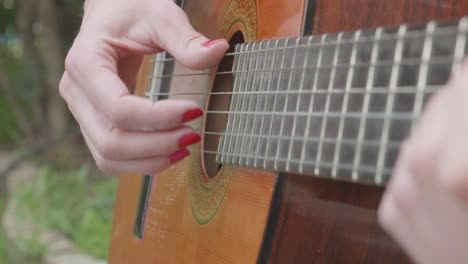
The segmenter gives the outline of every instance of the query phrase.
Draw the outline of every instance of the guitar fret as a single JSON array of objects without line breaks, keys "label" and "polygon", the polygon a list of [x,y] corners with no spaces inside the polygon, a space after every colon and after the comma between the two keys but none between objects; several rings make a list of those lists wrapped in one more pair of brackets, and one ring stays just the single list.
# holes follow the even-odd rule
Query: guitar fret
[{"label": "guitar fret", "polygon": [[[390,119],[389,117],[392,111],[395,97],[394,93],[390,93],[387,98],[386,109],[385,111],[386,115],[383,126],[381,138],[381,145],[379,149],[377,161],[377,169],[375,179],[375,184],[382,184],[383,178],[383,170],[385,158],[385,153],[387,149],[387,144],[389,132],[390,123]],[[403,37],[407,29],[407,25],[401,25],[398,31],[398,39],[395,50],[394,61],[398,62],[402,59],[403,47]],[[390,81],[390,85],[389,89],[392,91],[396,88],[399,75],[399,64],[395,64],[392,70]]]},{"label": "guitar fret", "polygon": [[[150,82],[151,82],[150,87],[150,96],[149,100],[152,102],[154,102],[158,99],[157,96],[159,94],[160,90],[160,86],[161,82],[158,80],[151,79]],[[156,60],[153,60],[153,66],[152,73],[158,72],[160,75],[162,72],[162,63]],[[163,53],[159,53],[154,56],[157,58],[161,58],[163,57]]]},{"label": "guitar fret", "polygon": [[[423,27],[403,25],[397,28],[380,28],[346,33],[264,41],[237,45],[234,55],[233,71],[216,73],[234,75],[233,92],[222,92],[232,97],[229,111],[206,111],[206,114],[229,115],[225,133],[208,132],[204,134],[221,136],[217,159],[224,163],[284,172],[305,174],[379,185],[384,185],[388,180],[402,142],[422,112],[426,100],[444,84],[452,68],[456,70],[465,55],[467,46],[468,18],[463,18],[456,24],[430,22]],[[148,95],[152,98],[160,94],[153,89]],[[219,93],[206,93],[199,96],[205,96]]]},{"label": "guitar fret", "polygon": [[[338,142],[338,139],[334,137],[326,137],[322,139],[319,137],[308,137],[304,140],[302,137],[286,136],[281,136],[270,136],[274,139],[283,140],[289,140],[305,142],[318,142],[322,140],[322,142],[335,144],[339,142],[340,144],[350,145],[354,145],[358,144],[357,140],[349,139],[342,139]],[[259,139],[267,138],[269,136],[267,135],[248,134],[246,135],[242,133],[238,134],[236,133],[230,134],[218,132],[206,132],[203,134],[207,135],[228,136],[233,136],[244,135],[248,137]],[[380,140],[364,140],[361,144],[368,146],[376,147],[380,147]],[[401,142],[397,141],[387,141],[387,147],[392,148],[397,148],[401,146]]]},{"label": "guitar fret", "polygon": [[[358,172],[369,173],[374,173],[377,169],[376,167],[365,165],[363,165],[358,168]],[[304,163],[308,166],[317,166],[316,161],[302,161],[295,159],[293,159],[289,162],[300,165],[298,164]],[[337,169],[341,169],[350,171],[352,168],[352,164],[339,164]],[[319,164],[323,167],[331,170],[333,163],[329,162],[323,161]],[[391,171],[391,168],[386,167],[381,168],[383,175],[390,175]],[[263,157],[268,162],[275,162],[277,158],[271,157]],[[203,152],[213,154],[218,153],[215,151],[210,151],[206,150]],[[280,161],[286,163],[288,159],[284,158],[279,158]],[[254,156],[247,154],[242,154],[248,158],[252,158]],[[365,183],[374,183],[366,179]],[[286,171],[287,172],[291,172],[296,173],[299,171]],[[279,171],[285,171],[282,167]],[[325,175],[315,175],[320,177]],[[228,152],[224,154],[230,155]],[[231,164],[230,162],[226,164]],[[383,184],[378,184],[381,185]]]},{"label": "guitar fret", "polygon": [[[228,116],[225,132],[225,135],[221,138],[220,143],[220,148],[224,151],[221,153],[225,153],[228,149],[231,143],[231,139],[232,139],[229,133],[230,129],[231,131],[233,127],[233,118],[235,117]],[[232,65],[233,70],[238,70],[242,56],[235,56],[233,62],[233,67]],[[223,163],[227,161],[227,157],[223,154],[220,154],[216,155],[216,161],[219,162]],[[233,93],[235,92],[239,82],[239,78],[234,78],[233,89]],[[236,101],[237,97],[234,93],[231,98],[231,104],[230,109],[232,109],[235,104],[234,102]],[[240,52],[242,48],[239,44],[235,48],[235,52]]]},{"label": "guitar fret", "polygon": [[[232,153],[231,154],[228,158],[228,162],[232,164],[234,161],[236,141],[237,137],[233,138],[231,137],[228,148],[228,153]],[[244,77],[244,73],[241,74],[237,73],[235,80],[236,78],[234,89],[234,91],[240,91]],[[239,107],[239,102],[242,94],[238,94],[238,95],[234,97],[233,103],[231,105],[231,109],[236,109],[236,111]],[[241,56],[239,56],[239,66],[241,66],[244,72],[246,68],[246,64],[247,56],[245,55]],[[237,127],[238,130],[238,126],[234,126],[234,124],[237,124],[240,117],[236,115],[232,116],[231,115],[230,121],[232,118],[231,128],[233,132]],[[245,45],[240,46],[240,52],[247,50],[248,46],[249,45]]]},{"label": "guitar fret", "polygon": [[[261,143],[259,140],[252,139],[250,144],[249,153],[252,151],[254,153],[254,157],[252,160],[252,165],[256,165],[256,160],[258,157],[258,149]],[[257,130],[256,134],[260,135],[262,130],[262,122],[264,121],[264,117],[258,117],[258,115],[254,115],[254,119],[252,123],[252,131]],[[257,91],[264,91],[264,85],[263,85],[266,73],[267,72],[262,72],[259,80],[260,82]],[[257,95],[257,99],[255,107],[255,112],[260,112],[260,105],[262,101],[260,95]],[[265,68],[267,63],[267,54],[266,50],[263,57],[262,68]],[[266,44],[266,48],[267,50],[270,44],[270,40],[266,42],[262,42],[259,48],[261,51],[265,50],[262,44]],[[248,166],[251,164],[250,159],[247,159],[246,165]],[[262,100],[266,103],[267,101],[266,99]],[[257,122],[260,122],[260,126],[258,126]],[[254,144],[256,140],[256,145]]]},{"label": "guitar fret", "polygon": [[[257,78],[258,74],[256,71],[251,74],[249,74],[247,78],[246,89],[250,89],[252,91],[256,90],[255,89],[255,82]],[[247,137],[244,136],[242,140],[240,153],[250,153],[251,141],[250,142],[246,141]],[[247,114],[245,118],[241,118],[246,121],[245,122],[244,129],[244,135],[247,134],[248,129],[250,124],[251,118],[256,117],[257,115],[252,116],[252,115]],[[248,96],[247,101],[248,99],[248,104],[247,102],[248,107],[247,112],[252,112],[252,103],[254,96]],[[255,70],[258,69],[258,65],[260,56],[260,53],[257,53],[252,57],[255,58]],[[260,50],[260,46],[259,42],[255,42],[252,48],[254,50]],[[239,164],[240,164],[244,163],[248,165],[249,164],[243,161],[244,156],[239,159]],[[249,69],[252,70],[251,66]]]},{"label": "guitar fret", "polygon": [[[236,140],[237,142],[234,153],[236,153],[239,155],[237,160],[236,160],[234,164],[240,164],[240,161],[243,148],[243,140],[245,140],[245,137],[241,135]],[[251,76],[251,72],[247,70],[248,72],[246,75],[244,84],[241,84],[241,89],[245,91],[248,89],[248,84],[251,78],[248,78]],[[238,128],[239,133],[240,131],[245,125],[246,120],[247,122],[247,117],[245,116],[243,117],[239,117],[240,121],[236,122]],[[247,111],[245,111],[247,98],[248,96],[244,95],[242,99],[242,104],[240,107],[240,111],[244,112],[245,114],[243,115],[247,115],[250,113]],[[248,64],[247,69],[252,69],[252,65],[254,60],[254,56],[250,56],[248,60],[249,60]],[[247,50],[249,50],[249,46],[250,46],[250,50],[254,50],[255,48],[256,43],[248,43],[247,46]]]},{"label": "guitar fret", "polygon": [[[343,135],[345,116],[347,110],[349,97],[349,93],[348,92],[351,88],[354,75],[354,67],[349,67],[346,83],[345,92],[342,105],[342,112],[341,110],[342,115],[340,118],[338,130],[338,143],[336,143],[333,161],[333,166],[331,174],[333,178],[337,178],[337,167],[340,156],[341,150],[341,142],[343,138]],[[357,50],[357,44],[354,44],[352,50],[351,54],[350,65],[352,66],[356,64]],[[361,30],[355,32],[354,39],[357,43],[361,35]]]},{"label": "guitar fret", "polygon": [[[363,145],[364,140],[364,136],[366,125],[366,117],[369,111],[370,95],[374,84],[375,72],[375,66],[371,66],[369,69],[367,82],[366,83],[366,92],[364,97],[363,106],[363,114],[359,122],[358,141],[357,141],[355,153],[352,170],[352,180],[355,181],[359,180],[359,174],[357,170],[361,161],[361,153]],[[383,28],[378,28],[376,31],[376,40],[373,45],[372,49],[371,60],[371,64],[375,64],[377,61],[380,40],[383,32]]]},{"label": "guitar fret", "polygon": [[[267,140],[265,155],[266,158],[267,157],[271,148],[271,141],[274,121],[274,117],[271,117],[271,120],[269,132],[269,136]],[[282,71],[280,71],[278,78],[276,87],[276,91],[280,91],[280,82],[282,74],[281,75]],[[275,94],[275,97],[273,105],[273,109],[276,110],[277,108],[278,98],[278,94]],[[284,67],[284,63],[285,57],[286,52],[283,50],[280,69]],[[266,168],[268,159],[265,158],[263,166]],[[284,47],[287,47],[289,40],[290,39],[286,39],[285,42]]]},{"label": "guitar fret", "polygon": [[[307,48],[305,53],[304,64],[303,62],[304,69],[301,74],[300,84],[299,89],[299,94],[301,94],[304,88],[305,77],[306,73],[305,67],[307,66],[309,56],[310,48],[311,47]],[[293,141],[292,139],[290,144],[287,156],[288,157],[288,161],[286,164],[286,170],[290,170],[291,168],[290,167],[291,163],[289,162],[292,158],[293,146],[294,146]],[[293,137],[296,133],[297,122],[298,116],[294,116],[292,131],[292,135]],[[298,103],[297,101],[295,112],[299,114],[301,103],[301,101],[302,97],[298,95]],[[307,45],[310,45],[313,38],[312,36],[311,36],[307,38]]]},{"label": "guitar fret", "polygon": [[[311,102],[310,103],[308,112],[309,114],[306,123],[306,127],[304,137],[304,141],[310,133],[311,125],[311,116],[310,116],[313,111],[314,101],[314,94],[312,94]],[[301,157],[301,162],[299,167],[299,171],[301,174],[304,173],[304,169],[305,159],[307,147],[307,143],[306,141],[302,148]],[[314,85],[313,83],[312,91],[317,91],[319,73],[318,69],[314,75]],[[323,52],[323,48],[319,48],[319,50],[316,65],[317,67],[321,64],[322,60]],[[320,44],[324,44],[325,43],[327,35],[325,34],[321,36]]]},{"label": "guitar fret", "polygon": [[[274,63],[276,58],[277,50],[275,49],[273,52],[273,56],[271,60],[271,70],[272,70],[269,77],[268,84],[266,88],[267,89],[270,87],[272,82],[273,76]],[[262,145],[263,142],[259,142],[255,156],[254,167],[258,167],[258,161],[260,157],[260,152]],[[266,115],[262,115],[262,120],[260,129],[260,133],[264,132],[265,127],[264,129]],[[263,111],[267,111],[268,101],[268,97],[266,97],[264,101]],[[269,41],[267,46],[267,50],[268,50],[272,41]],[[275,47],[277,48],[278,44],[278,40],[276,40],[275,43]],[[266,141],[265,144],[265,148],[266,150],[267,143]],[[272,122],[270,118],[270,123]],[[267,91],[269,90],[264,90]]]},{"label": "guitar fret", "polygon": [[[325,107],[324,118],[323,116],[321,127],[320,138],[324,138],[325,136],[326,129],[330,104],[330,94],[328,94],[326,98]],[[322,160],[324,146],[324,142],[322,140],[319,144],[317,149],[316,166],[314,173],[318,175],[320,172],[320,163]],[[342,38],[343,33],[339,33],[337,38],[335,50],[334,49],[333,65],[336,65],[338,62],[339,48],[339,44]],[[330,75],[330,79],[328,89],[328,91],[332,91],[333,89],[334,84],[335,80],[336,69],[337,68],[333,67]]]},{"label": "guitar fret", "polygon": [[[299,45],[300,38],[297,38],[295,44],[296,48],[293,53],[292,58],[291,66],[293,67],[295,64],[296,59],[297,55],[297,48]],[[288,105],[290,97],[290,93],[287,93],[286,96],[284,105],[283,109],[283,113],[287,114]],[[279,136],[283,135],[284,131],[285,121],[286,115],[282,115]],[[281,139],[278,143],[276,154],[276,159],[279,160],[282,148],[282,142]],[[289,75],[288,85],[287,86],[286,91],[290,91],[291,89],[292,79],[293,81],[292,71]],[[279,162],[275,161],[274,166],[275,169],[278,169],[278,163]],[[292,144],[292,141],[290,141],[290,144]]]},{"label": "guitar fret", "polygon": [[[422,54],[422,63],[420,67],[419,75],[415,97],[413,112],[414,120],[420,116],[422,111],[423,105],[424,94],[424,90],[427,84],[427,78],[429,66],[429,61],[431,57],[432,51],[432,40],[433,40],[432,36],[426,35],[424,40],[424,44]],[[426,28],[426,33],[431,35],[434,33],[436,26],[436,22],[430,22]],[[412,128],[416,122],[411,122]]]},{"label": "guitar fret", "polygon": [[458,26],[458,30],[455,47],[454,58],[453,72],[456,74],[459,74],[461,67],[461,63],[464,56],[467,51],[465,51],[466,40],[468,31],[468,17],[463,17],[459,22]]}]

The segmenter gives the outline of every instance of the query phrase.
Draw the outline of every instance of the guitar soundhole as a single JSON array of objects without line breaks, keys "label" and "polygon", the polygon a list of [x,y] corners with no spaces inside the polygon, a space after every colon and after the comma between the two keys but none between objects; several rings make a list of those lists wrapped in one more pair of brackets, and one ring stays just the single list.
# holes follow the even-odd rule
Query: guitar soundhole
[{"label": "guitar soundhole", "polygon": [[[225,74],[232,71],[232,68],[234,56],[225,56],[223,60],[220,63],[215,77],[211,94],[209,98],[208,111],[205,128],[204,141],[204,162],[206,175],[210,178],[214,178],[223,165],[216,162],[216,153],[218,150],[219,143],[227,123],[228,115],[223,113],[228,112],[230,103],[233,84],[233,74]],[[241,32],[236,32],[230,40],[230,48],[228,52],[229,53],[233,52],[236,44],[245,42]]]}]

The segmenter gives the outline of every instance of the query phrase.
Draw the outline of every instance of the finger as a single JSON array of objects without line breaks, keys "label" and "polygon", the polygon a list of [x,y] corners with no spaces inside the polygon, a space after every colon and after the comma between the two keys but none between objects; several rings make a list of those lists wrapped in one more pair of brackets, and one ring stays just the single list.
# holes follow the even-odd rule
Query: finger
[{"label": "finger", "polygon": [[[87,66],[84,64],[87,60],[75,62],[70,62],[66,72],[74,82],[77,88],[91,103],[98,113],[106,117],[109,121],[112,127],[127,130],[140,130],[144,129],[159,130],[170,130],[178,127],[185,123],[203,115],[202,109],[194,102],[187,100],[166,100],[154,103],[146,99],[130,95],[126,86],[117,74],[116,69],[112,62],[108,62],[109,58],[102,57],[95,55],[96,60],[102,62]],[[72,97],[67,95],[69,89],[72,89],[70,85],[61,87],[61,91],[68,100],[69,104],[79,104],[80,102]]]},{"label": "finger", "polygon": [[[433,261],[438,254],[435,245],[438,245],[437,238],[437,228],[433,228],[437,222],[433,214],[432,204],[426,197],[427,186],[422,186],[415,181],[415,177],[411,173],[409,169],[404,167],[398,167],[395,172],[390,183],[385,192],[383,200],[378,210],[379,221],[382,226],[415,261],[419,263],[438,263]],[[429,248],[435,248],[430,252],[433,254],[423,253]],[[428,258],[429,254],[432,257]]]},{"label": "finger", "polygon": [[217,64],[222,58],[230,46],[225,39],[210,40],[198,32],[193,29],[185,13],[176,4],[171,1],[167,1],[164,7],[159,8],[163,23],[158,25],[154,25],[158,43],[157,44],[174,56],[178,61],[187,66],[194,69],[204,69],[209,68]]},{"label": "finger", "polygon": [[467,164],[468,150],[464,145],[459,143],[465,141],[468,130],[468,107],[466,103],[468,100],[468,72],[468,63],[465,61],[461,68],[460,73],[453,78],[449,84],[448,88],[452,94],[450,100],[450,114],[447,118],[453,129],[449,129],[450,136],[446,137],[444,147],[440,155],[440,164],[438,169],[438,173],[441,184],[453,195],[462,200],[467,204],[468,198],[468,166]]},{"label": "finger", "polygon": [[92,154],[98,167],[103,171],[113,173],[127,173],[152,174],[156,173],[185,158],[190,154],[187,149],[183,149],[176,152],[168,156],[161,156],[144,159],[125,161],[118,161],[106,159],[100,155],[92,142],[86,134],[87,133],[82,133]]},{"label": "finger", "polygon": [[103,158],[113,160],[127,160],[144,159],[156,156],[167,156],[181,149],[196,143],[200,141],[201,137],[193,128],[187,127],[183,127],[173,131],[155,132],[142,132],[130,133],[113,129],[109,131],[99,129],[95,129],[91,125],[87,127],[89,135],[97,151]]},{"label": "finger", "polygon": [[174,130],[158,131],[144,131],[130,132],[117,129],[109,126],[107,121],[102,119],[95,111],[84,96],[78,90],[72,96],[80,103],[78,108],[74,103],[70,103],[70,109],[87,135],[97,153],[105,159],[118,160],[141,159],[156,156],[166,156],[181,149],[198,142],[202,138],[190,127],[180,127]]}]

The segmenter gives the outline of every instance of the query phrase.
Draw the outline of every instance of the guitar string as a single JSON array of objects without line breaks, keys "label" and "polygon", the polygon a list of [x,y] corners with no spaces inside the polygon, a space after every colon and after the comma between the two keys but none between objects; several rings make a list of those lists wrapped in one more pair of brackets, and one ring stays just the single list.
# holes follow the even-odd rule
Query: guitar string
[{"label": "guitar string", "polygon": [[[272,135],[271,139],[282,141],[288,140],[289,141],[296,141],[317,142],[322,141],[328,144],[342,144],[351,145],[362,144],[366,146],[373,146],[378,147],[381,143],[377,140],[365,139],[361,141],[347,138],[338,139],[331,137],[326,137],[322,138],[313,136],[307,136],[304,140],[304,136],[292,136],[276,135]],[[224,136],[242,136],[261,140],[262,139],[267,139],[270,135],[258,135],[248,134],[232,133],[228,133],[216,131],[202,131],[199,129],[194,129],[195,131],[200,133],[200,135],[221,137]],[[389,147],[392,148],[397,149],[401,147],[402,142],[398,141],[389,141]]]},{"label": "guitar string", "polygon": [[332,70],[337,68],[341,68],[350,69],[348,68],[381,67],[398,65],[413,66],[417,66],[425,64],[429,66],[440,65],[446,65],[459,64],[464,60],[455,58],[451,55],[452,56],[443,56],[433,57],[429,60],[425,61],[420,58],[409,58],[403,59],[398,62],[392,61],[394,60],[381,61],[374,63],[357,63],[353,65],[345,63],[316,66],[283,68],[265,69],[242,70],[238,71],[226,71],[216,72],[214,75],[211,71],[207,72],[189,73],[166,75],[151,75],[147,78],[150,80],[156,79],[171,78],[190,77],[197,76],[211,76],[239,74],[248,73],[271,72],[276,72],[310,70],[319,70],[328,69]]},{"label": "guitar string", "polygon": [[[274,157],[262,156],[257,157],[253,155],[245,153],[240,153],[236,154],[210,150],[201,150],[195,146],[191,146],[188,150],[192,153],[196,153],[212,155],[223,155],[233,157],[241,157],[241,155],[246,159],[255,159],[264,160],[268,162],[288,162],[288,159],[280,157],[278,158]],[[356,169],[360,172],[371,173],[375,173],[377,167],[364,164],[362,164]],[[289,159],[289,162],[298,165],[303,164],[307,166],[314,166],[318,164],[315,161],[309,160],[302,161],[298,159]],[[339,170],[347,170],[351,171],[354,169],[353,164],[340,163],[335,166]],[[333,169],[333,163],[331,162],[321,161],[320,163],[321,169]],[[383,175],[391,175],[392,168],[384,165],[383,170]],[[225,162],[222,164],[239,164],[239,162]],[[212,159],[216,162],[216,158]],[[281,167],[278,171],[282,171]],[[257,167],[263,167],[262,165]]]},{"label": "guitar string", "polygon": [[[335,40],[327,40],[323,43],[315,43],[295,46],[295,45],[290,46],[281,48],[272,48],[268,49],[226,53],[223,57],[233,56],[241,54],[258,53],[279,50],[283,50],[299,48],[320,47],[332,46],[338,44],[342,45],[353,44],[359,44],[376,41],[378,39],[374,36],[363,36],[357,41],[350,39],[344,39],[339,42]],[[438,28],[439,31],[434,31],[436,32],[428,34],[424,30],[420,31],[414,31],[408,32],[402,38],[396,34],[389,36],[383,36],[379,38],[380,42],[384,41],[403,40],[408,40],[419,37],[424,38],[427,36],[431,37],[438,36],[445,37],[454,35],[456,36],[467,33],[468,31],[463,29],[459,29],[456,25],[464,19],[468,19],[468,17],[465,17],[456,22],[456,24],[451,25],[450,28]],[[170,58],[166,59],[153,59],[152,62],[165,62],[176,61],[176,58]],[[314,35],[308,37],[320,39],[323,35]],[[324,34],[324,36],[336,36],[339,34]],[[241,43],[240,45],[252,44],[257,42]],[[395,30],[396,33],[399,28],[390,28],[392,29],[384,28],[390,30]],[[276,41],[276,39],[271,40],[265,40],[260,42]],[[345,32],[351,35],[354,32]]]},{"label": "guitar string", "polygon": [[[206,135],[214,135],[219,136],[228,135],[225,133],[213,132],[209,132],[207,131],[203,133]],[[230,113],[226,111],[207,111],[207,114],[223,114]],[[282,140],[288,139],[291,140],[295,140],[294,137],[277,137],[279,138],[274,137],[275,139]],[[340,141],[343,144],[350,143],[350,144],[354,143],[358,143],[357,141],[353,141],[353,140],[348,141],[344,139]],[[368,142],[364,141],[366,142],[362,142],[362,144],[374,145],[378,145],[378,142],[374,142],[370,141]],[[221,154],[217,151],[215,151],[205,150],[204,153],[213,154]],[[333,139],[325,139],[327,138],[321,140],[329,141],[328,140],[332,143],[338,143],[338,141]],[[393,145],[393,143],[396,147],[400,147],[400,143],[395,143],[389,142],[389,145]],[[404,115],[400,115],[400,119],[401,118],[407,119],[409,117]],[[381,118],[384,116],[382,115],[375,115],[375,118]],[[257,113],[260,114],[277,114],[273,112],[269,113]],[[236,73],[234,72],[225,72],[223,73],[219,73],[221,74]],[[371,168],[369,171],[374,172],[376,168]],[[237,114],[242,114],[247,112],[237,112]],[[315,140],[312,138],[306,138],[306,140]],[[302,161],[300,161],[289,161],[295,163],[300,162]],[[390,61],[389,65],[394,65],[394,63]],[[223,94],[235,94],[231,92],[231,93],[221,93]],[[203,95],[208,95],[211,93],[203,93]],[[341,65],[334,65],[330,67],[334,67],[339,66]],[[167,76],[170,77],[176,77],[178,76],[170,75],[172,76]],[[288,94],[291,94],[291,91],[287,91]],[[448,62],[453,63],[453,59]],[[325,115],[318,113],[322,117]],[[418,59],[417,62],[413,62],[415,63],[420,62]],[[279,69],[282,70],[289,70],[287,69]],[[298,69],[290,69],[293,70],[300,70]],[[259,138],[259,135],[254,137]],[[293,48],[297,48],[297,46],[295,47],[290,47]],[[262,52],[266,52],[265,50],[263,51],[259,51]],[[247,71],[251,73],[253,71]],[[375,94],[378,91],[374,91]],[[171,95],[168,92],[167,95]],[[231,113],[235,114],[234,112],[229,112]],[[310,113],[306,113],[309,115],[310,117]],[[335,113],[331,113],[335,115],[337,114]],[[350,116],[349,112],[347,115]],[[326,68],[322,66],[321,68]],[[270,92],[265,92],[268,93],[272,93]],[[178,95],[176,94],[171,94],[174,95]],[[162,77],[164,76],[160,76],[158,77]],[[188,94],[190,93],[186,93],[184,94]],[[195,94],[197,93],[193,93],[191,94]],[[214,94],[216,93],[212,93],[210,94]],[[330,166],[331,168],[334,166]],[[158,95],[162,95],[162,92],[161,94]],[[434,62],[434,60],[431,61]],[[370,63],[369,66],[371,66]],[[388,90],[385,91],[388,92]],[[331,43],[326,43],[329,44]],[[428,64],[430,63],[429,61]],[[382,62],[381,65],[383,64]],[[362,66],[364,65],[359,65]],[[301,68],[304,69],[306,68]],[[236,72],[239,73],[241,72]]]}]

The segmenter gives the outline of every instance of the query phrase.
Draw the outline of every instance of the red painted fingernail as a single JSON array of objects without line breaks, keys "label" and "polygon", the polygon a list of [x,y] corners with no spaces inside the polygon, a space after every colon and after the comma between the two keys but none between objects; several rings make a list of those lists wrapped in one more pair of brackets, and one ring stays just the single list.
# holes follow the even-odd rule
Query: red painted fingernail
[{"label": "red painted fingernail", "polygon": [[178,143],[180,148],[184,148],[200,141],[201,139],[200,135],[198,133],[194,132],[191,133],[186,135],[185,135],[180,138]]},{"label": "red painted fingernail", "polygon": [[182,149],[170,155],[169,159],[171,164],[175,163],[183,159],[189,155],[191,153],[186,149]]},{"label": "red painted fingernail", "polygon": [[186,122],[191,121],[203,115],[203,110],[199,108],[197,108],[185,112],[182,117],[182,122]]},{"label": "red painted fingernail", "polygon": [[214,45],[214,44],[223,40],[224,39],[217,39],[213,40],[209,40],[202,43],[201,44],[202,47],[210,47]]}]

